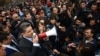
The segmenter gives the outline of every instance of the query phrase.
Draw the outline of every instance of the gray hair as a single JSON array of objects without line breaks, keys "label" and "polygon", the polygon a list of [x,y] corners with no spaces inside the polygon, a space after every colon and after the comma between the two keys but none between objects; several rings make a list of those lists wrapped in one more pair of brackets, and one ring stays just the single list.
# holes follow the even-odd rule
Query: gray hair
[{"label": "gray hair", "polygon": [[20,24],[19,28],[22,33],[25,32],[26,28],[32,25],[28,22],[24,22]]}]

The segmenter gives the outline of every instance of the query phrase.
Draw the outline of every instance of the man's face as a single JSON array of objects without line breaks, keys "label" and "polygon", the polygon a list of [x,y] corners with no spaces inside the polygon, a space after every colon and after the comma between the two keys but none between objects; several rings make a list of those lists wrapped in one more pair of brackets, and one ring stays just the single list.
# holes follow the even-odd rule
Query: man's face
[{"label": "man's face", "polygon": [[13,20],[17,20],[21,17],[17,16],[19,15],[15,13],[14,15],[13,13],[13,17],[12,15]]},{"label": "man's face", "polygon": [[93,37],[93,33],[91,33],[91,29],[88,29],[84,31],[84,36],[87,38]]},{"label": "man's face", "polygon": [[26,16],[27,21],[28,20],[32,19],[32,17],[30,13],[29,12]]},{"label": "man's face", "polygon": [[65,4],[64,6],[63,4],[63,8],[61,9],[66,10],[67,9]]},{"label": "man's face", "polygon": [[75,24],[76,23],[78,25],[82,24],[81,23],[81,21],[80,20],[76,20]]},{"label": "man's face", "polygon": [[10,30],[8,26],[7,25],[3,30],[4,32],[8,32],[9,34]]},{"label": "man's face", "polygon": [[57,22],[55,21],[57,20],[53,19],[51,20],[50,20],[52,24],[55,24]]},{"label": "man's face", "polygon": [[53,13],[56,14],[58,13],[58,9],[57,8],[53,8]]},{"label": "man's face", "polygon": [[97,5],[92,5],[91,8],[93,11],[97,10]]},{"label": "man's face", "polygon": [[31,26],[30,26],[25,29],[24,36],[28,37],[32,37],[33,35],[33,30]]},{"label": "man's face", "polygon": [[31,13],[36,14],[36,12],[37,12],[35,8],[33,6],[32,11],[33,12]]},{"label": "man's face", "polygon": [[6,42],[8,43],[6,44],[10,44],[12,40],[12,36],[10,35],[8,35],[7,38]]},{"label": "man's face", "polygon": [[2,11],[1,14],[3,16],[5,16],[6,11]]},{"label": "man's face", "polygon": [[89,23],[91,27],[92,26],[96,24],[95,20],[91,20]]},{"label": "man's face", "polygon": [[81,8],[86,8],[86,3],[82,3],[80,4]]}]

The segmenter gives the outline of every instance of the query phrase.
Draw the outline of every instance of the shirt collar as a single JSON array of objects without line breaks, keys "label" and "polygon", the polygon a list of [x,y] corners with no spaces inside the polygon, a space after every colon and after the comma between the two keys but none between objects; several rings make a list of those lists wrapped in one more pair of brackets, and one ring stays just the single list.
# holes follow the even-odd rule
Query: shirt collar
[{"label": "shirt collar", "polygon": [[23,36],[24,38],[32,42],[32,38],[30,37]]},{"label": "shirt collar", "polygon": [[32,42],[32,38],[24,38],[26,39]]}]

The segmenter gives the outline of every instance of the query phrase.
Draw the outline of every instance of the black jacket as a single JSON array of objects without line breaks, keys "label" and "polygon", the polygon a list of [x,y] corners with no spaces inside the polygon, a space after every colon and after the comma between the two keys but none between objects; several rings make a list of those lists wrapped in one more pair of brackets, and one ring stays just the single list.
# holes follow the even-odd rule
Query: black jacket
[{"label": "black jacket", "polygon": [[[43,48],[43,46],[38,47],[38,46],[33,46],[33,43],[30,41],[22,37],[19,42],[19,46],[21,50],[25,54],[25,56],[50,56],[46,54],[47,51],[45,51],[45,49]],[[49,51],[49,50],[48,51]]]}]

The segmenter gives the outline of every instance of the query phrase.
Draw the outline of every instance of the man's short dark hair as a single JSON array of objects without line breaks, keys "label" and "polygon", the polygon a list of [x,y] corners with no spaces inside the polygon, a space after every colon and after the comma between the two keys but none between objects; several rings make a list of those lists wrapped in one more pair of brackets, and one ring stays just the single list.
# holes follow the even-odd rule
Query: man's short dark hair
[{"label": "man's short dark hair", "polygon": [[91,43],[87,43],[83,45],[83,49],[81,51],[81,55],[84,56],[95,56],[95,50],[92,44]]},{"label": "man's short dark hair", "polygon": [[94,34],[95,33],[93,28],[89,27],[87,27],[83,30],[86,31],[84,30],[89,30],[90,29],[92,31],[90,32]]},{"label": "man's short dark hair", "polygon": [[0,31],[4,31],[2,30],[5,29],[7,26],[6,22],[4,22],[0,24]]},{"label": "man's short dark hair", "polygon": [[80,3],[87,3],[85,1],[81,1]]},{"label": "man's short dark hair", "polygon": [[11,35],[10,34],[6,32],[0,32],[0,43],[4,42],[3,41],[3,40],[7,40],[7,36]]},{"label": "man's short dark hair", "polygon": [[19,27],[21,33],[22,31],[22,33],[25,32],[25,29],[30,26],[31,26],[31,24],[27,22],[22,22],[24,23],[21,23]]}]

